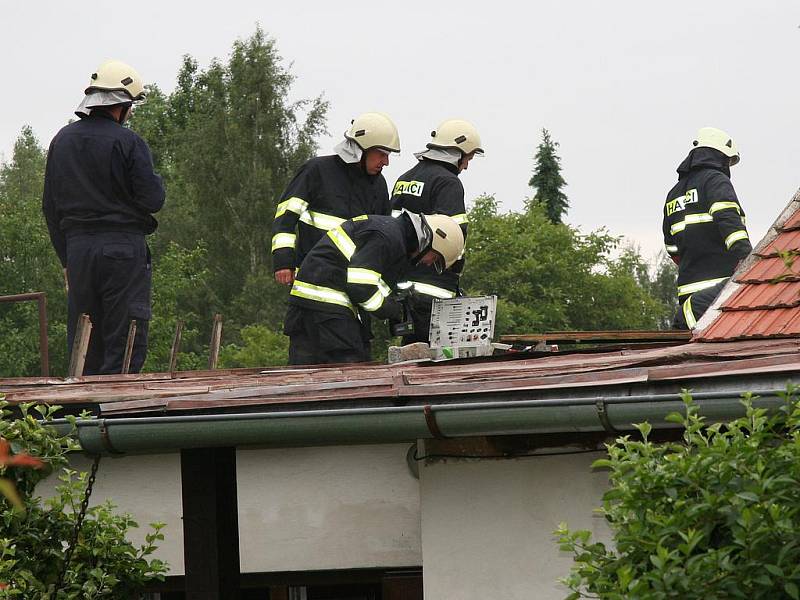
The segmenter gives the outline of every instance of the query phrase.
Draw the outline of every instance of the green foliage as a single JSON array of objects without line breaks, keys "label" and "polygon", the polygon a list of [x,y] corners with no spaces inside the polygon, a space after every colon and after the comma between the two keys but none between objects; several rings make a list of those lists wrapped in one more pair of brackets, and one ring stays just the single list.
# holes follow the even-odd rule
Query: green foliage
[{"label": "green foliage", "polygon": [[542,129],[542,141],[538,147],[535,157],[535,166],[534,173],[529,181],[529,185],[537,191],[532,202],[544,205],[548,219],[554,223],[561,223],[569,204],[566,194],[562,190],[567,184],[561,174],[560,158],[556,153],[559,143],[552,140],[550,133],[547,129]]},{"label": "green foliage", "polygon": [[617,247],[619,239],[601,230],[583,236],[575,227],[549,221],[542,204],[531,203],[524,212],[499,213],[497,202],[491,195],[477,199],[469,215],[470,228],[466,267],[461,285],[472,294],[497,294],[499,298],[496,333],[531,333],[550,330],[631,329],[655,328],[665,309],[644,287],[647,266],[635,251],[626,248],[616,260],[609,256]]},{"label": "green foliage", "polygon": [[[162,524],[152,524],[144,545],[135,548],[125,537],[129,530],[138,526],[129,515],[116,515],[110,502],[89,507],[63,586],[53,595],[55,585],[64,563],[66,545],[71,538],[87,480],[87,474],[68,469],[68,453],[79,449],[72,437],[59,435],[54,428],[42,423],[51,421],[59,407],[32,406],[21,406],[21,418],[11,419],[6,402],[0,402],[0,436],[10,442],[13,453],[26,452],[43,460],[47,466],[42,470],[4,467],[0,471],[0,475],[14,480],[26,506],[26,514],[12,509],[5,499],[0,499],[0,582],[7,586],[0,590],[0,598],[16,598],[28,600],[57,600],[99,598],[131,598],[150,581],[161,578],[167,567],[161,561],[149,559],[162,535],[160,531]],[[56,472],[60,481],[56,495],[44,502],[34,495],[37,483]]]},{"label": "green foliage", "polygon": [[666,418],[685,427],[682,443],[657,444],[649,441],[650,424],[640,423],[641,442],[625,435],[608,446],[608,458],[596,461],[593,467],[610,469],[611,489],[605,494],[602,511],[613,531],[614,549],[591,541],[589,531],[570,531],[564,523],[557,532],[561,549],[573,554],[576,566],[563,582],[572,590],[569,599],[585,597],[613,600],[649,599],[714,600],[745,598],[752,600],[789,598],[797,600],[800,583],[800,405],[793,389],[788,390],[784,407],[771,413],[753,406],[752,395],[743,399],[746,415],[727,424],[706,425],[691,397],[685,392],[686,415],[675,413]]},{"label": "green foliage", "polygon": [[222,348],[220,352],[220,367],[227,368],[282,365],[287,364],[289,339],[281,333],[273,331],[261,325],[245,326],[241,331],[241,335],[243,342],[242,346],[231,344]]},{"label": "green foliage", "polygon": [[677,278],[678,270],[676,265],[665,251],[661,251],[656,260],[654,276],[646,285],[653,297],[660,301],[665,308],[663,315],[659,322],[659,329],[671,329],[672,325],[672,321],[678,309],[678,302],[676,293],[677,285]]},{"label": "green foliage", "polygon": [[[25,126],[15,144],[10,162],[0,165],[0,283],[0,295],[4,295],[43,291],[47,294],[48,310],[51,372],[65,372],[67,362],[66,341],[66,298],[61,266],[51,246],[47,229],[41,211],[45,155],[30,127]],[[0,304],[0,330],[4,332],[0,344],[0,377],[40,374],[38,313],[35,303]]]},{"label": "green foliage", "polygon": [[143,370],[156,372],[168,370],[171,350],[178,319],[184,321],[181,343],[181,348],[188,349],[180,352],[178,368],[184,370],[203,368],[207,358],[194,349],[201,347],[200,334],[198,328],[201,321],[198,304],[198,294],[212,294],[207,282],[207,270],[204,263],[206,253],[203,247],[199,246],[193,250],[186,250],[174,243],[168,243],[162,254],[154,258],[153,271],[153,315],[150,323],[147,358]]},{"label": "green foliage", "polygon": [[[315,137],[324,130],[327,103],[320,98],[288,102],[294,77],[284,65],[274,42],[259,27],[251,37],[235,42],[227,62],[215,60],[204,71],[191,56],[184,57],[174,92],[168,95],[151,86],[148,102],[136,110],[130,125],[151,144],[157,168],[165,178],[168,202],[160,215],[161,227],[153,244],[156,263],[169,252],[183,251],[202,272],[202,284],[186,287],[171,315],[162,311],[164,334],[152,360],[148,359],[146,369],[163,368],[169,351],[165,329],[173,330],[176,317],[184,318],[188,329],[198,334],[184,337],[180,368],[187,368],[200,356],[206,356],[213,314],[221,313],[225,320],[224,339],[242,350],[254,342],[244,340],[243,328],[257,323],[272,331],[279,331],[284,317],[287,289],[273,281],[271,266],[271,226],[277,200],[296,169],[316,152]],[[272,356],[286,344],[283,340],[278,346],[236,354],[240,357]],[[279,337],[260,336],[261,341],[278,342]]]}]

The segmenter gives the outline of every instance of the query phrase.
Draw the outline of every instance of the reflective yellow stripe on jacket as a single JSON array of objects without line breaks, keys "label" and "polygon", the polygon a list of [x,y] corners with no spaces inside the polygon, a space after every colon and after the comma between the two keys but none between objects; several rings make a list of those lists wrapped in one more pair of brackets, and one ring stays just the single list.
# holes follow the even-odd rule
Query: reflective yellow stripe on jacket
[{"label": "reflective yellow stripe on jacket", "polygon": [[412,281],[399,282],[397,287],[401,289],[407,289],[411,287],[418,293],[441,299],[448,299],[453,298],[456,296],[455,292],[433,285],[421,282]]},{"label": "reflective yellow stripe on jacket", "polygon": [[678,296],[690,294],[712,287],[720,282],[724,281],[728,277],[718,278],[700,281],[678,286]]},{"label": "reflective yellow stripe on jacket", "polygon": [[340,226],[346,221],[346,219],[313,211],[306,211],[299,217],[302,222],[319,229],[327,231]]},{"label": "reflective yellow stripe on jacket", "polygon": [[273,236],[272,241],[271,251],[273,252],[280,248],[294,248],[296,241],[296,234],[292,233],[278,233]]},{"label": "reflective yellow stripe on jacket", "polygon": [[392,291],[389,285],[384,282],[381,276],[378,272],[369,269],[350,267],[347,272],[347,279],[348,283],[371,285],[375,285],[378,289],[369,299],[359,304],[365,309],[371,312],[377,310],[383,305],[385,298],[389,296]]},{"label": "reflective yellow stripe on jacket", "polygon": [[341,228],[338,227],[328,231],[327,235],[328,235],[337,247],[347,259],[349,262],[356,250],[356,246],[348,234]]},{"label": "reflective yellow stripe on jacket", "polygon": [[725,244],[727,249],[730,249],[733,244],[739,240],[748,239],[748,234],[746,230],[738,230],[728,235],[725,239]]},{"label": "reflective yellow stripe on jacket", "polygon": [[293,284],[290,294],[294,296],[320,302],[335,304],[349,308],[357,317],[357,312],[349,298],[344,292],[323,286],[316,285],[300,281],[296,279]]},{"label": "reflective yellow stripe on jacket", "polygon": [[721,201],[712,203],[709,209],[708,213],[713,215],[716,212],[727,209],[733,209],[741,214],[740,206],[736,202],[726,201]]},{"label": "reflective yellow stripe on jacket", "polygon": [[301,215],[307,210],[308,202],[305,201],[298,197],[291,197],[277,205],[275,218],[280,217],[288,211]]},{"label": "reflective yellow stripe on jacket", "polygon": [[670,233],[673,235],[684,230],[687,225],[703,223],[709,222],[713,222],[713,216],[708,213],[697,213],[695,214],[689,214],[685,216],[684,220],[674,223],[670,228]]}]

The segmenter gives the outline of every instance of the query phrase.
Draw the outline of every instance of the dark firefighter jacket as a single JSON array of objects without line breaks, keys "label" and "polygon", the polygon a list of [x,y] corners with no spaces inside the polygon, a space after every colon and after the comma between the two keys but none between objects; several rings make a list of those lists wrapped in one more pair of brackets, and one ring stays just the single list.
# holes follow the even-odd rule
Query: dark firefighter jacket
[{"label": "dark firefighter jacket", "polygon": [[752,248],[745,225],[745,215],[730,180],[729,159],[719,151],[709,148],[698,148],[691,151],[678,168],[679,180],[667,195],[663,213],[663,232],[667,253],[679,260],[678,289],[679,300],[683,301],[691,294],[714,286],[732,274],[738,262],[749,254]]},{"label": "dark firefighter jacket", "polygon": [[66,268],[66,235],[71,233],[116,232],[150,234],[157,228],[157,222],[151,214],[160,210],[164,204],[165,193],[161,177],[154,172],[152,157],[147,144],[133,131],[120,125],[107,113],[95,109],[91,115],[62,128],[51,142],[47,158],[42,206],[52,243],[62,265]]},{"label": "dark firefighter jacket", "polygon": [[288,186],[277,206],[273,225],[272,252],[274,271],[296,268],[327,231],[339,226],[347,219],[366,214],[389,215],[388,192],[386,181],[381,174],[370,176],[363,171],[359,163],[348,164],[336,155],[311,158],[302,166]]},{"label": "dark firefighter jacket", "polygon": [[398,282],[410,268],[409,253],[416,250],[417,238],[409,218],[405,215],[398,218],[387,216],[359,216],[329,231],[305,258],[296,276],[289,298],[289,303],[318,311],[356,315],[359,308],[383,319],[397,319],[401,317],[400,305],[389,297]]},{"label": "dark firefighter jacket", "polygon": [[[411,169],[400,177],[394,186],[391,199],[392,214],[397,215],[402,208],[418,214],[443,214],[453,217],[461,227],[466,240],[467,230],[467,221],[464,198],[464,188],[458,177],[458,171],[456,167],[447,163],[423,158]],[[459,286],[459,275],[463,269],[464,261],[462,257],[449,269],[439,275],[431,268],[420,264],[409,273],[408,280],[418,293],[438,298],[451,298],[455,296]]]}]

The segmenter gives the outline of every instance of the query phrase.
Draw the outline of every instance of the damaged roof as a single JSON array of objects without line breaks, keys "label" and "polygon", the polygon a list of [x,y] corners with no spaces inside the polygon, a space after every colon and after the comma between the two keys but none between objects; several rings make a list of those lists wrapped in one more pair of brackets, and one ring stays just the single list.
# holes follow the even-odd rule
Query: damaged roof
[{"label": "damaged roof", "polygon": [[682,388],[707,389],[722,385],[726,379],[748,377],[758,389],[775,389],[800,372],[800,339],[781,339],[709,344],[693,343],[664,347],[583,354],[556,353],[541,357],[510,360],[429,362],[392,365],[349,365],[205,371],[152,374],[92,376],[73,379],[41,378],[0,379],[0,391],[10,403],[33,402],[89,407],[102,416],[121,416],[239,412],[287,409],[300,410],[327,407],[426,405],[494,399],[589,397],[609,393],[622,394],[679,392]]}]

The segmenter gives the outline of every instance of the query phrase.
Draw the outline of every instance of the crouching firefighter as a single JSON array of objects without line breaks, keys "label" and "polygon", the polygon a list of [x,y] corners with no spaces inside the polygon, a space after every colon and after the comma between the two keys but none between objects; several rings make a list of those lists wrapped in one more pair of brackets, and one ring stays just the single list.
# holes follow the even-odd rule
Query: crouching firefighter
[{"label": "crouching firefighter", "polygon": [[[463,185],[459,178],[460,173],[468,168],[469,163],[474,156],[484,154],[480,137],[475,127],[466,120],[453,119],[442,122],[437,129],[431,132],[431,139],[424,151],[415,154],[418,163],[398,179],[393,189],[391,200],[392,214],[399,214],[402,209],[425,215],[438,214],[449,215],[459,224],[466,240],[467,224]],[[459,281],[464,265],[464,257],[459,257],[455,264],[445,272],[439,273],[423,265],[419,265],[410,272],[407,279],[399,284],[400,288],[413,290],[410,303],[414,332],[403,337],[403,344],[418,342],[429,342],[429,334],[432,304],[435,298],[444,299],[456,297],[460,290]]]},{"label": "crouching firefighter", "polygon": [[458,223],[447,215],[419,215],[405,212],[396,218],[378,215],[356,217],[329,231],[306,256],[297,273],[291,290],[284,331],[290,338],[289,363],[294,365],[363,362],[371,360],[359,315],[359,308],[380,319],[401,319],[403,308],[393,293],[396,285],[414,265],[422,264],[441,272],[453,265],[464,250],[464,238]]},{"label": "crouching firefighter", "polygon": [[752,250],[745,224],[745,214],[739,202],[730,179],[730,168],[741,160],[736,145],[728,134],[716,128],[706,127],[699,130],[690,152],[678,168],[679,180],[667,195],[663,216],[663,232],[667,252],[678,266],[677,293],[680,307],[673,324],[676,329],[693,329],[697,322],[713,302],[738,265]]}]

